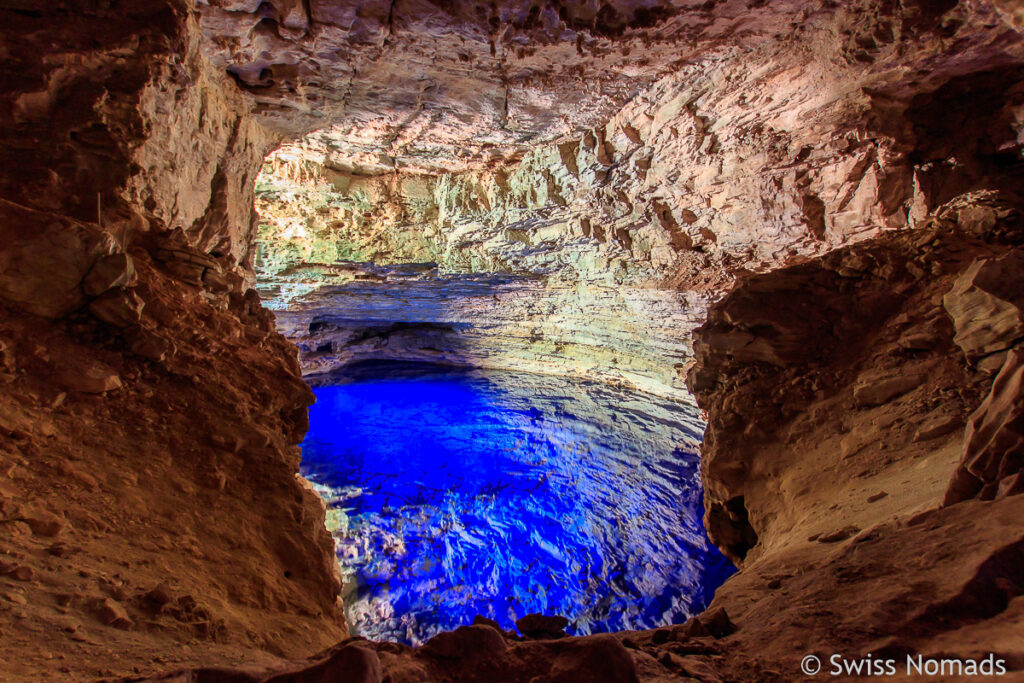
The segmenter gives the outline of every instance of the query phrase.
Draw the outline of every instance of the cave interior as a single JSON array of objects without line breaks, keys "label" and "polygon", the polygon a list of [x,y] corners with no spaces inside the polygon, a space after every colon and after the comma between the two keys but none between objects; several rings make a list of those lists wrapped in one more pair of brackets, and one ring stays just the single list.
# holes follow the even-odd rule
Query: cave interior
[{"label": "cave interior", "polygon": [[[0,679],[201,682],[789,681],[820,677],[1024,675],[1024,7],[1016,0],[497,0],[487,4],[408,0],[4,0],[0,15]],[[372,506],[394,562],[365,563],[344,507],[368,491],[411,500],[432,487],[469,510],[465,519],[431,517],[428,504]],[[443,618],[419,630],[365,597],[370,571],[420,580],[420,594],[393,593],[394,604],[426,595]],[[608,550],[635,570],[609,578],[578,558]],[[568,595],[562,584],[576,574],[613,592]],[[359,469],[338,470],[337,451],[364,448]],[[427,443],[459,432],[478,439],[442,449]],[[483,586],[532,613],[494,608]],[[454,536],[488,553],[481,558],[450,550]],[[451,567],[483,578],[446,588]],[[493,492],[530,479],[503,508]],[[473,536],[478,516],[501,534]]]}]

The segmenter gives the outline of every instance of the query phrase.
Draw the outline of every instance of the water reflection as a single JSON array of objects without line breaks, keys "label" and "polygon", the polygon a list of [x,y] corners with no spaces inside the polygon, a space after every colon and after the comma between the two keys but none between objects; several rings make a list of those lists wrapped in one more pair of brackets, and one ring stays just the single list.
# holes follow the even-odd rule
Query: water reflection
[{"label": "water reflection", "polygon": [[491,371],[484,373],[425,366],[380,363],[359,367],[315,390],[318,400],[310,412],[311,429],[303,447],[303,474],[315,482],[328,500],[347,588],[346,607],[352,632],[369,637],[418,643],[437,632],[468,623],[479,613],[510,627],[517,617],[534,611],[568,616],[571,632],[584,633],[651,627],[680,622],[703,608],[732,568],[707,539],[703,529],[696,449],[702,426],[692,406],[602,385],[564,378]]}]

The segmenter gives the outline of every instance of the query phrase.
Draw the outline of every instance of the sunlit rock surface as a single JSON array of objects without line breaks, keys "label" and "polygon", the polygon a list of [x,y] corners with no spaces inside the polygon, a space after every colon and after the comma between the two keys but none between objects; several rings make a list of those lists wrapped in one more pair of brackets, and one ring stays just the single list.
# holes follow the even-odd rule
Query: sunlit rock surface
[{"label": "sunlit rock surface", "polygon": [[[7,675],[33,680],[149,675],[169,667],[204,668],[203,680],[267,678],[272,674],[210,673],[216,665],[284,672],[295,681],[318,680],[329,669],[420,680],[793,680],[799,654],[813,643],[833,652],[920,651],[964,656],[997,651],[1020,669],[1020,370],[1013,313],[988,320],[964,317],[990,289],[960,266],[1000,258],[1023,241],[1019,233],[986,231],[1000,223],[989,198],[1020,208],[1024,47],[1020,3],[1007,0],[626,2],[532,5],[500,0],[477,15],[476,5],[225,0],[39,3],[21,0],[0,7],[0,300],[0,447],[4,559],[0,651]],[[435,260],[443,271],[557,275],[558,281],[698,290],[719,301],[735,283],[748,305],[713,312],[703,375],[722,382],[694,387],[710,411],[711,509],[721,503],[723,544],[749,564],[718,593],[737,629],[709,629],[719,611],[677,628],[579,640],[517,641],[474,627],[421,649],[345,644],[308,662],[285,661],[337,642],[334,564],[315,496],[294,477],[307,412],[298,367],[253,293],[256,223],[250,188],[266,153],[291,141],[311,154],[338,195],[363,185],[350,216],[326,214],[360,249],[381,239],[398,261]],[[866,323],[867,335],[836,337],[814,314],[830,301],[835,323],[855,316],[866,293],[899,313]],[[122,254],[132,256],[138,278],[102,277],[113,289],[98,293],[90,272]],[[955,345],[947,314],[976,342],[998,332],[987,357]],[[818,273],[806,288],[780,288],[801,264]],[[864,253],[848,248],[888,230],[907,232]],[[377,200],[390,185],[413,201]],[[386,261],[355,251],[329,258]],[[399,258],[406,243],[431,255]]]},{"label": "sunlit rock surface", "polygon": [[314,283],[306,293],[302,285],[288,281],[262,289],[268,306],[275,310],[278,329],[298,344],[304,374],[326,373],[350,363],[375,359],[414,360],[455,365],[575,376],[629,385],[655,394],[684,397],[685,359],[691,354],[688,333],[697,324],[694,300],[676,292],[652,289],[555,284],[544,278],[498,274],[440,275],[428,266],[373,267],[366,264],[337,264],[327,282],[342,280],[343,284]]},{"label": "sunlit rock surface", "polygon": [[702,428],[695,406],[590,382],[509,372],[452,370],[430,365],[370,363],[322,380],[310,415],[311,429],[303,445],[303,474],[327,497],[345,583],[348,622],[355,634],[419,644],[440,631],[471,623],[479,613],[511,630],[517,618],[533,613],[565,615],[576,634],[647,628],[682,622],[701,611],[731,569],[703,532],[697,449]]},{"label": "sunlit rock surface", "polygon": [[255,118],[272,130],[295,134],[328,127],[326,138],[351,165],[388,172],[400,166],[436,170],[479,166],[517,156],[533,146],[598,125],[647,84],[698,55],[726,43],[747,47],[788,29],[790,22],[807,14],[797,2],[778,3],[781,7],[749,7],[747,2],[701,3],[684,0],[612,0],[608,2],[553,2],[540,5],[516,0],[488,5],[413,1],[355,3],[344,0],[256,2],[252,0],[205,0],[199,3],[204,47],[217,67],[230,75],[249,100]]},{"label": "sunlit rock surface", "polygon": [[[409,161],[382,165],[353,160],[360,147],[330,128],[282,149],[264,170],[259,203],[264,232],[301,251],[311,242],[336,244],[356,260],[433,261],[451,269],[543,272],[669,283],[675,288],[722,290],[736,276],[778,268],[888,230],[912,227],[936,208],[963,192],[981,188],[1014,190],[1020,175],[1013,162],[1020,141],[1023,48],[1007,14],[987,2],[915,3],[881,9],[870,3],[724,3],[673,6],[665,26],[680,26],[674,38],[687,61],[646,84],[597,126],[570,126],[554,140],[538,134],[502,163],[469,166],[450,153],[447,166],[422,168]],[[400,148],[455,143],[457,130],[425,127],[406,138],[402,123],[374,119]],[[581,98],[571,95],[551,104],[571,119]],[[434,28],[471,25],[473,20],[456,14],[442,17]],[[285,75],[266,91],[283,101],[295,101],[280,86],[295,79]],[[404,55],[401,35],[380,60],[384,65]],[[433,108],[437,120],[449,116],[465,102],[449,102]],[[382,112],[394,111],[384,91],[372,93]],[[352,111],[339,117],[355,128],[361,115]],[[295,38],[291,48],[301,50],[310,38]],[[656,55],[657,43],[643,51]]]}]

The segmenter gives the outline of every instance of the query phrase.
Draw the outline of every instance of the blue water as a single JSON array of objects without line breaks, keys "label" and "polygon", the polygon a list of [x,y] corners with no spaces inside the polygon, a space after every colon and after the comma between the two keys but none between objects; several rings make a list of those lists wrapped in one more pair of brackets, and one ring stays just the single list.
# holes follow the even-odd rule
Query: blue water
[{"label": "blue water", "polygon": [[702,510],[696,451],[702,427],[693,406],[583,381],[499,372],[467,372],[429,366],[375,365],[316,389],[317,401],[310,411],[311,429],[303,445],[303,474],[314,482],[327,500],[347,592],[344,597],[350,626],[355,634],[416,644],[436,633],[469,623],[479,613],[511,628],[516,618],[534,612],[565,615],[577,634],[653,627],[682,621],[703,609],[733,568],[708,540],[701,522]]}]

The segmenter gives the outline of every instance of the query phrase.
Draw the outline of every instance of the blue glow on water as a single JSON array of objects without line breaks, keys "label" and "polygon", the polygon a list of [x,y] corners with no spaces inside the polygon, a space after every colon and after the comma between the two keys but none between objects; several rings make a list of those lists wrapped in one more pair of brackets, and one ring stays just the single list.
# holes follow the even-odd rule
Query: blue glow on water
[{"label": "blue glow on water", "polygon": [[339,558],[348,590],[345,598],[348,620],[355,634],[418,644],[437,632],[469,623],[479,613],[511,628],[515,619],[533,611],[569,617],[570,632],[587,633],[651,627],[680,622],[703,609],[732,568],[704,534],[696,448],[702,427],[692,406],[587,382],[500,372],[475,373],[425,366],[386,365],[367,368],[346,379],[315,388],[317,402],[310,410],[311,429],[303,446],[303,472],[329,501]]}]

